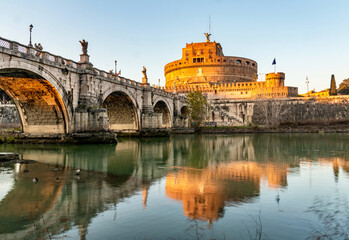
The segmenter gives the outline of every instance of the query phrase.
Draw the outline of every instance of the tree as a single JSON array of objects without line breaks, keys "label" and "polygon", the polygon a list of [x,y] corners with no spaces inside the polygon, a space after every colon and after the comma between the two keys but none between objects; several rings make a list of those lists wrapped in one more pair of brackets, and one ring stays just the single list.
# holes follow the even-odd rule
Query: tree
[{"label": "tree", "polygon": [[188,102],[189,111],[192,122],[193,127],[199,127],[203,121],[206,117],[209,106],[207,99],[200,91],[193,91],[186,94],[186,98]]},{"label": "tree", "polygon": [[339,86],[338,91],[338,93],[341,95],[349,95],[349,78],[344,80],[343,81]]},{"label": "tree", "polygon": [[334,74],[332,74],[331,79],[330,94],[331,95],[337,95],[336,84]]}]

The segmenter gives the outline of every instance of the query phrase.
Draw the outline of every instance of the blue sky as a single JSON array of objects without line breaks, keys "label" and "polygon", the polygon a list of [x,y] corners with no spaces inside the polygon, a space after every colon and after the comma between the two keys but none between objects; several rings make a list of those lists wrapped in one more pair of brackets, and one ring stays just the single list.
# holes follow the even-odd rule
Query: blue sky
[{"label": "blue sky", "polygon": [[165,80],[163,68],[167,63],[181,58],[181,50],[186,43],[206,41],[203,32],[208,32],[208,20],[211,15],[211,27],[212,39],[222,44],[224,55],[246,57],[257,61],[260,75],[273,71],[272,62],[275,56],[278,70],[286,73],[286,85],[298,87],[301,94],[306,91],[305,79],[307,74],[310,82],[310,89],[322,90],[329,87],[331,74],[335,74],[337,85],[344,79],[349,77],[349,0],[260,0],[238,1],[232,0],[170,1],[166,0],[122,1],[68,1],[64,0],[56,1],[24,1],[13,0],[9,1],[1,0],[0,29],[1,37],[27,44],[29,40],[28,25],[33,24],[33,42],[42,44],[46,51],[77,61],[82,50],[78,40],[86,39],[89,43],[90,61],[98,68],[108,71],[114,68],[114,61],[118,60],[118,67],[122,72],[122,76],[138,81],[142,78],[142,65],[146,66],[150,83],[157,84],[159,78],[164,86]]}]

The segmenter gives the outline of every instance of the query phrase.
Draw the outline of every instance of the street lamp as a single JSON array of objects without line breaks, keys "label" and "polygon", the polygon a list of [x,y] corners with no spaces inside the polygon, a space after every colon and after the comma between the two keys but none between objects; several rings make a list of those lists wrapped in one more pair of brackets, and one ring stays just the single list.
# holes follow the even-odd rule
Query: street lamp
[{"label": "street lamp", "polygon": [[115,59],[115,75],[117,75],[117,61]]},{"label": "street lamp", "polygon": [[32,23],[29,27],[30,35],[30,39],[28,47],[29,45],[29,47],[33,47],[31,40],[31,35],[33,27]]}]

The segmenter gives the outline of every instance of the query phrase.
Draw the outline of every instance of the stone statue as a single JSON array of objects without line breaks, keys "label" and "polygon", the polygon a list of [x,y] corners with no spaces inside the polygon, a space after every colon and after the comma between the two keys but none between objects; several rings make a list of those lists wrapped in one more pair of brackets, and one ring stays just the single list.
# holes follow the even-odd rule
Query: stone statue
[{"label": "stone statue", "polygon": [[42,45],[40,43],[36,44],[35,42],[34,46],[36,50],[42,51],[43,49]]},{"label": "stone statue", "polygon": [[42,45],[40,43],[36,44],[35,42],[34,47],[37,51],[38,50],[35,55],[38,57],[41,55],[41,52],[43,49]]},{"label": "stone statue", "polygon": [[83,39],[82,41],[79,41],[82,47],[82,49],[83,55],[87,55],[88,42]]},{"label": "stone statue", "polygon": [[146,69],[143,65],[143,69],[142,72],[144,76],[143,78],[147,79],[147,76]]},{"label": "stone statue", "polygon": [[210,42],[210,38],[211,34],[209,33],[204,33],[207,39],[206,42]]}]

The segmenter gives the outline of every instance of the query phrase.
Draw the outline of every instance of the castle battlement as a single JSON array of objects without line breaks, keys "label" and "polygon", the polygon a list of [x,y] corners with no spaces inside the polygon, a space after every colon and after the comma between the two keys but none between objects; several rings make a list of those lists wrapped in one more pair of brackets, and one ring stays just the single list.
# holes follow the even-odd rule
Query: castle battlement
[{"label": "castle battlement", "polygon": [[218,43],[209,41],[209,37],[207,42],[203,42],[186,44],[186,47],[182,49],[182,59],[168,63],[164,68],[166,82],[165,87],[166,91],[175,92],[183,94],[193,91],[200,91],[207,95],[208,99],[218,99],[220,98],[227,99],[283,97],[293,97],[298,96],[298,88],[290,87],[285,87],[284,83],[285,77],[285,73],[280,72],[276,73],[268,73],[265,77],[266,81],[258,82],[257,77],[258,67],[257,63],[253,60],[246,58],[234,56],[224,56],[222,46]]}]

